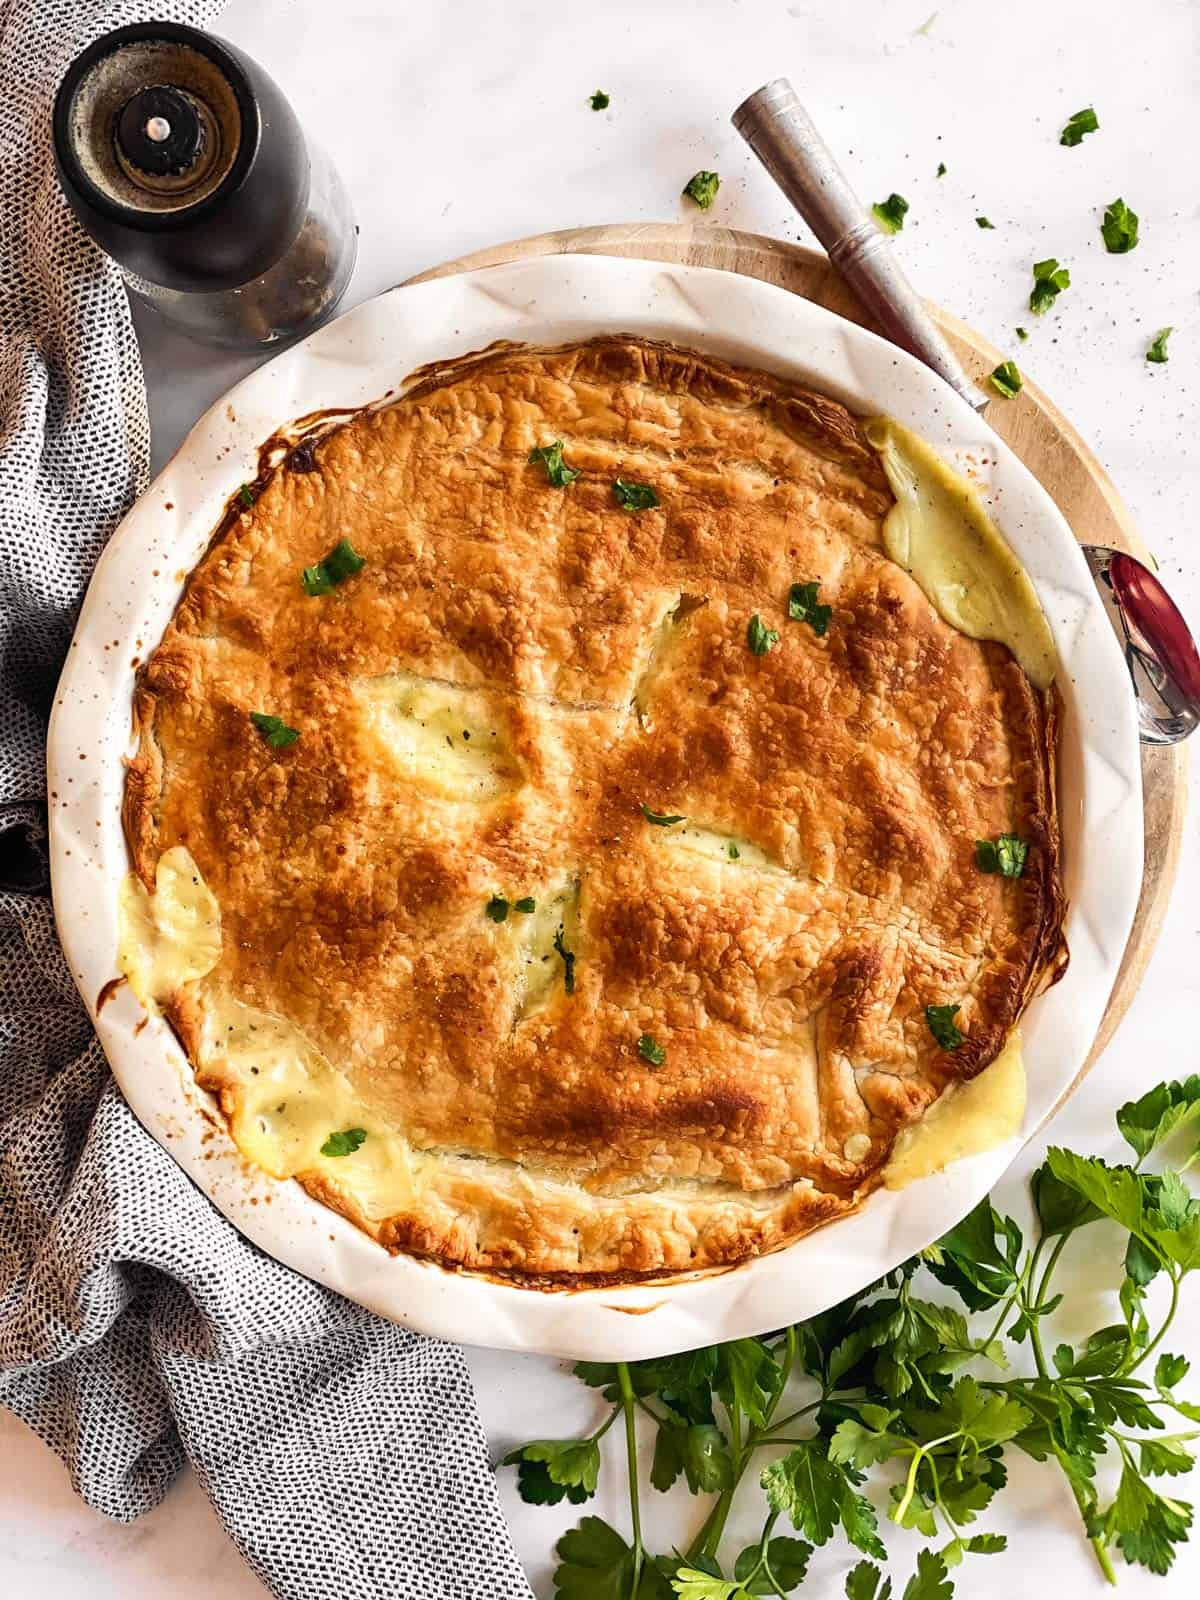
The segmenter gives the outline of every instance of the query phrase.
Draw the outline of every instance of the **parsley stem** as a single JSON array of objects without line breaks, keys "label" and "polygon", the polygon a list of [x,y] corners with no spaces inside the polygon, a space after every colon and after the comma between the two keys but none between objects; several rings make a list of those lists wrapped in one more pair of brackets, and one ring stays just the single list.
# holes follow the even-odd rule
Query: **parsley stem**
[{"label": "parsley stem", "polygon": [[635,1397],[628,1362],[617,1362],[616,1369],[625,1421],[629,1491],[634,1548],[630,1600],[638,1595],[644,1555],[641,1528],[638,1472]]},{"label": "parsley stem", "polygon": [[1182,1274],[1168,1269],[1171,1285],[1170,1300],[1166,1316],[1158,1332],[1127,1371],[1126,1376],[1137,1370],[1159,1345],[1172,1324],[1178,1305]]},{"label": "parsley stem", "polygon": [[792,1412],[785,1417],[759,1432],[758,1444],[771,1444],[783,1442],[775,1436],[777,1431],[788,1426],[795,1421],[817,1410],[824,1402],[825,1396],[807,1405]]},{"label": "parsley stem", "polygon": [[1035,1295],[1035,1307],[1041,1307],[1045,1303],[1049,1282],[1064,1248],[1074,1230],[1069,1230],[1063,1232],[1057,1239]]},{"label": "parsley stem", "polygon": [[914,1447],[909,1470],[905,1482],[904,1494],[890,1514],[892,1520],[901,1526],[915,1493],[917,1475],[921,1461],[940,1445],[948,1443],[961,1436],[961,1429]]}]

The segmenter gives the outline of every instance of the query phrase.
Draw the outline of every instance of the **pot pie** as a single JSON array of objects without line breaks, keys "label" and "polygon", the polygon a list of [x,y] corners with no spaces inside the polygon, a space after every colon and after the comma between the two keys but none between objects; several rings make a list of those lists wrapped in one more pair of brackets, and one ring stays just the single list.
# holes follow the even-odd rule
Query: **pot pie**
[{"label": "pot pie", "polygon": [[[135,871],[124,889],[125,969],[142,999],[160,1005],[247,1159],[345,1214],[390,1250],[547,1288],[727,1267],[849,1212],[880,1182],[899,1134],[1003,1054],[1029,997],[1062,961],[1052,644],[1030,586],[962,479],[921,475],[920,441],[789,382],[635,337],[603,337],[561,349],[499,347],[419,375],[405,394],[293,449],[233,504],[139,680],[123,817]],[[954,498],[979,549],[957,548],[940,591],[928,596],[928,512],[938,496]]]}]

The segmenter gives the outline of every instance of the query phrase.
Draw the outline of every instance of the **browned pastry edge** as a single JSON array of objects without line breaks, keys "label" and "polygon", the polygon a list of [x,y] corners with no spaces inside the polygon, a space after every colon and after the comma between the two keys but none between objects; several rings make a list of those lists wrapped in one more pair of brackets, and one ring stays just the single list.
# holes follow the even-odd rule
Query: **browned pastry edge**
[{"label": "browned pastry edge", "polygon": [[[312,1196],[349,1217],[388,1250],[542,1289],[614,1285],[727,1267],[786,1245],[807,1231],[856,1208],[879,1182],[886,1151],[856,1184],[821,1189],[805,1184],[786,1184],[769,1212],[739,1205],[737,1192],[731,1190],[729,1227],[715,1227],[692,1247],[686,1258],[662,1259],[661,1247],[635,1221],[626,1230],[613,1271],[533,1271],[526,1263],[537,1242],[523,1235],[518,1206],[497,1222],[498,1239],[469,1238],[459,1226],[433,1225],[424,1216],[402,1215],[378,1223],[365,1218],[352,1198],[316,1172],[298,1178]],[[970,1079],[993,1060],[1039,984],[1060,975],[1066,952],[1062,938],[1063,906],[1053,768],[1060,704],[1054,689],[1040,696],[1001,645],[984,646],[1020,747],[1040,754],[1023,775],[1022,832],[1031,842],[1029,869],[1016,886],[1024,907],[1024,938],[988,983],[986,1025],[971,1032],[952,1059],[952,1079]],[[776,426],[827,458],[877,470],[876,459],[851,414],[834,401],[764,374],[737,370],[711,358],[619,334],[572,346],[590,377],[660,386],[720,405],[762,407]],[[163,760],[154,731],[158,694],[145,680],[149,661],[137,673],[133,711],[138,750],[129,763],[121,815],[135,871],[152,891],[159,846],[156,811],[163,784]],[[407,401],[468,375],[482,374],[538,352],[505,344],[420,373],[401,399]],[[185,989],[168,998],[163,1009],[192,1061],[196,1061],[203,1015],[195,996]],[[264,467],[259,490],[279,471],[320,472],[325,439],[352,423],[353,417]],[[216,530],[207,554],[237,545],[247,530],[242,518],[232,514]],[[189,576],[176,616],[197,604],[206,564],[203,559]],[[232,1109],[231,1091],[217,1076],[198,1074],[198,1081],[217,1094],[227,1115]]]}]

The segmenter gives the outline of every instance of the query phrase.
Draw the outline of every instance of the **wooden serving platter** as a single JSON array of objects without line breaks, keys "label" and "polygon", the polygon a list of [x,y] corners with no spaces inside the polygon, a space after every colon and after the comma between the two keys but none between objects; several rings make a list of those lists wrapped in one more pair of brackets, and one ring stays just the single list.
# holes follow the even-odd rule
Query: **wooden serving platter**
[{"label": "wooden serving platter", "polygon": [[[785,288],[864,326],[874,324],[824,254],[783,241],[712,224],[615,224],[551,232],[502,244],[442,264],[408,281],[415,282],[534,256],[577,252],[649,259],[715,268],[751,276]],[[1043,484],[1080,540],[1126,550],[1153,566],[1153,559],[1106,472],[1068,420],[1027,378],[1018,397],[989,407],[988,422]],[[1132,1001],[1157,941],[1177,870],[1186,810],[1186,757],[1182,748],[1141,747],[1145,822],[1145,867],[1139,904],[1121,968],[1084,1072],[1106,1047]],[[929,308],[969,375],[982,382],[1002,358],[1002,353],[975,330],[932,303]]]}]

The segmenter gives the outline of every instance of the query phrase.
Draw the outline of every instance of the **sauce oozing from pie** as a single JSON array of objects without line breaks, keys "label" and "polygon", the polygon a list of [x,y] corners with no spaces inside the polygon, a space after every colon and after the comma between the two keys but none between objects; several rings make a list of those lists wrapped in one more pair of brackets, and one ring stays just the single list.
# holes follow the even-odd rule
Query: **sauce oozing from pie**
[{"label": "sauce oozing from pie", "polygon": [[952,1163],[993,1149],[1019,1133],[1026,1104],[1026,1081],[1019,1030],[1013,1030],[1000,1054],[975,1080],[950,1086],[917,1123],[900,1134],[882,1176],[886,1188],[896,1190],[939,1172]]},{"label": "sauce oozing from pie", "polygon": [[890,418],[879,417],[865,424],[866,438],[877,451],[897,502],[884,520],[883,539],[888,555],[912,576],[947,623],[970,638],[995,640],[1007,645],[1032,682],[1041,690],[1048,687],[1056,675],[1057,657],[1047,621],[1029,577],[993,523],[972,483],[945,463],[926,441]]}]

